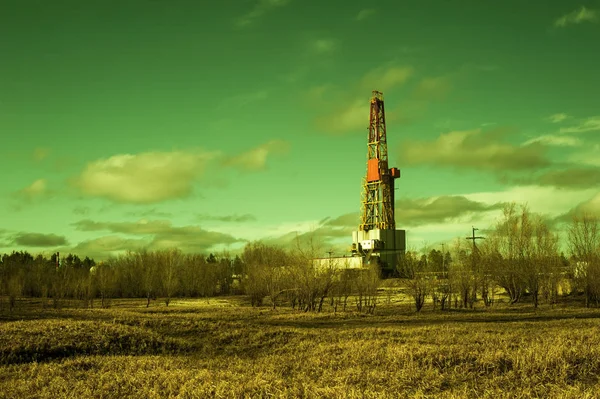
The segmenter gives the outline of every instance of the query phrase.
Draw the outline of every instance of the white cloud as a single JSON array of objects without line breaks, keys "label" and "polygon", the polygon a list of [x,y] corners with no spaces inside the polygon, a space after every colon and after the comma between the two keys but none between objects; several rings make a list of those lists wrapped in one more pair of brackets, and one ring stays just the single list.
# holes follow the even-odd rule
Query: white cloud
[{"label": "white cloud", "polygon": [[14,208],[18,210],[22,209],[22,205],[25,203],[33,203],[31,202],[44,198],[52,197],[53,191],[48,188],[48,184],[46,179],[38,179],[31,183],[30,185],[15,192],[11,195],[20,203]]},{"label": "white cloud", "polygon": [[272,10],[286,5],[290,3],[290,0],[258,0],[252,10],[235,21],[235,26],[238,28],[244,28],[253,24],[261,17]]},{"label": "white cloud", "polygon": [[374,9],[364,9],[360,11],[359,12],[356,17],[356,20],[359,21],[363,20],[374,14],[377,11]]},{"label": "white cloud", "polygon": [[130,154],[121,154],[89,163],[80,175],[72,183],[85,195],[106,198],[117,202],[132,203],[153,203],[175,198],[185,197],[191,194],[193,182],[202,175],[208,162],[217,156],[217,153],[198,151],[194,152],[175,151],[171,152],[147,152],[134,155]]},{"label": "white cloud", "polygon": [[30,185],[20,191],[24,195],[31,198],[40,196],[46,193],[47,189],[47,180],[43,179],[36,180]]},{"label": "white cloud", "polygon": [[288,142],[281,140],[272,140],[268,142],[232,157],[229,157],[224,160],[225,165],[237,168],[242,171],[257,171],[264,170],[266,167],[268,156],[275,154],[284,154],[288,152],[290,147]]},{"label": "white cloud", "polygon": [[548,146],[569,147],[577,147],[582,145],[584,143],[579,138],[570,136],[550,135],[544,135],[537,137],[533,138],[523,143],[523,147],[535,143],[540,143]]},{"label": "white cloud", "polygon": [[319,128],[334,133],[340,133],[365,129],[368,125],[369,103],[363,99],[358,99],[343,108],[341,108],[324,116],[317,118],[316,123]]},{"label": "white cloud", "polygon": [[451,166],[458,168],[466,168],[478,170],[490,170],[496,172],[501,172],[509,170],[529,170],[547,166],[551,163],[545,156],[545,147],[536,144],[525,146],[516,146],[499,139],[505,132],[501,129],[486,131],[478,129],[463,131],[454,131],[441,134],[436,140],[406,140],[398,146],[402,162],[406,165],[421,165],[426,164],[446,167]]},{"label": "white cloud", "polygon": [[569,127],[560,128],[559,133],[581,133],[595,131],[600,131],[600,116],[593,116],[582,121],[577,125]]},{"label": "white cloud", "polygon": [[501,202],[507,202],[528,203],[530,207],[531,211],[544,214],[555,217],[563,214],[573,207],[574,204],[581,202],[582,198],[588,198],[594,195],[598,192],[598,188],[594,188],[577,190],[569,190],[546,186],[543,187],[533,185],[529,186],[519,186],[513,187],[504,191],[463,194],[466,198],[471,200],[485,203],[491,205]]},{"label": "white cloud", "polygon": [[368,72],[361,80],[361,86],[366,90],[378,90],[385,93],[386,91],[403,84],[414,74],[414,69],[409,66],[397,66],[393,65],[391,66],[385,66],[376,68]]},{"label": "white cloud", "polygon": [[585,22],[594,22],[598,20],[598,14],[596,10],[591,10],[582,5],[582,7],[567,14],[566,14],[555,20],[554,27],[565,27],[572,24],[579,24]]}]

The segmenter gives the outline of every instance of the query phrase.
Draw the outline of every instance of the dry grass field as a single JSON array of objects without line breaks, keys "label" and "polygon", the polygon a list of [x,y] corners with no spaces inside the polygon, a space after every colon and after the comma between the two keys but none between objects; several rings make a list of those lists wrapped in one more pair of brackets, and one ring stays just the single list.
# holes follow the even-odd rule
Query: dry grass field
[{"label": "dry grass field", "polygon": [[109,309],[43,309],[34,302],[22,302],[12,314],[4,307],[0,314],[0,398],[281,398],[386,398],[464,398],[477,397],[500,398],[600,398],[600,311],[580,308],[542,307],[534,312],[531,305],[508,306],[498,305],[490,309],[441,312],[427,308],[420,314],[415,314],[406,303],[381,303],[374,315],[345,312],[302,313],[288,309],[252,308],[236,297],[205,300],[175,300],[168,308],[156,301],[146,310],[144,300],[116,300]]}]

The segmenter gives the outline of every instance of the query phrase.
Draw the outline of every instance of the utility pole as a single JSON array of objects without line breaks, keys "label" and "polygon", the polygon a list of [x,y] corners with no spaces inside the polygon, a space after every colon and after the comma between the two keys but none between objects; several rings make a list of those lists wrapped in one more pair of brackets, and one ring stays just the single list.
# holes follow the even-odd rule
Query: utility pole
[{"label": "utility pole", "polygon": [[477,231],[480,229],[473,227],[472,228],[472,236],[470,237],[466,237],[466,239],[471,240],[472,240],[473,244],[472,258],[473,262],[473,271],[475,271],[475,254],[477,250],[476,244],[476,240],[479,239],[485,239],[484,237],[475,235],[475,231]]},{"label": "utility pole", "polygon": [[[478,228],[472,227],[472,236],[470,237],[466,237],[466,239],[471,240],[472,240],[473,244],[472,259],[472,271],[473,273],[477,273],[476,266],[475,256],[477,249],[476,244],[476,240],[479,239],[484,239],[484,237],[475,235],[475,231],[479,230]],[[474,288],[473,291],[472,301],[476,301],[476,288]],[[474,302],[471,302],[471,308],[473,307],[472,304]]]},{"label": "utility pole", "polygon": [[474,241],[473,242],[473,253],[475,253],[476,247],[476,240],[479,239],[485,239],[485,237],[479,236],[475,236],[475,231],[477,231],[480,229],[472,227],[472,236],[470,237],[466,237],[466,239]]}]

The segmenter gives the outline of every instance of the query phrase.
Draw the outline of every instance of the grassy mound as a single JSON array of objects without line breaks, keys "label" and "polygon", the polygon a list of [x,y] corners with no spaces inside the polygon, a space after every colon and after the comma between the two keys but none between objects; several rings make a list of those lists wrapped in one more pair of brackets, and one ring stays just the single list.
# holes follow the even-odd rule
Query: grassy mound
[{"label": "grassy mound", "polygon": [[168,354],[181,352],[187,350],[187,345],[171,338],[166,338],[151,331],[138,327],[95,321],[78,321],[66,319],[53,320],[23,321],[7,323],[0,326],[0,364],[14,364],[37,361],[43,361],[80,355],[135,355]]}]

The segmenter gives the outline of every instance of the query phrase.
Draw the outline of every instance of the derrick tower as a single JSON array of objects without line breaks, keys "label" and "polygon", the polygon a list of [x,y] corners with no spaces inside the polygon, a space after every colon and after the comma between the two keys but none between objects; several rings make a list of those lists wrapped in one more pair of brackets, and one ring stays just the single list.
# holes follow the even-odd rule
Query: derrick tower
[{"label": "derrick tower", "polygon": [[400,177],[400,170],[394,167],[389,168],[388,159],[387,136],[383,93],[373,90],[370,102],[370,108],[367,147],[367,166],[366,174],[362,181],[361,210],[360,222],[357,231],[353,231],[353,238],[352,251],[353,255],[361,257],[366,264],[378,263],[384,276],[394,274],[398,260],[398,255],[404,252],[406,247],[405,230],[396,230],[395,215],[395,179]]},{"label": "derrick tower", "polygon": [[370,103],[370,111],[368,133],[367,172],[363,182],[361,208],[361,221],[359,227],[359,231],[367,231],[375,229],[395,230],[394,201],[394,180],[400,177],[399,169],[395,168],[388,169],[388,156],[384,101],[382,92],[373,91]]}]

